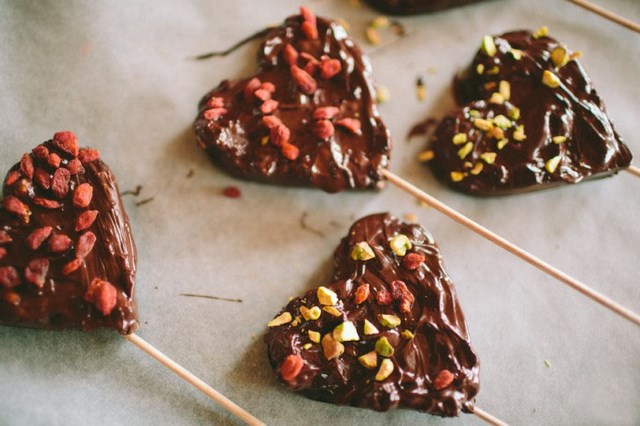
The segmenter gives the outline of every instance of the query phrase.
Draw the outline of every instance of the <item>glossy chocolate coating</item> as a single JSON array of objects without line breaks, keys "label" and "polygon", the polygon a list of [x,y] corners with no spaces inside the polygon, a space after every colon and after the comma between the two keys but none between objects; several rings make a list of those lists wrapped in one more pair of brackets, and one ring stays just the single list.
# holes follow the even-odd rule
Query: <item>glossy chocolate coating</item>
[{"label": "glossy chocolate coating", "polygon": [[[51,191],[43,188],[24,175],[14,184],[4,186],[3,197],[15,196],[27,205],[31,213],[27,224],[23,219],[0,207],[0,229],[8,233],[12,241],[2,246],[7,250],[6,256],[0,260],[0,267],[14,267],[20,275],[21,284],[11,288],[0,286],[0,324],[35,328],[58,329],[79,329],[87,331],[99,328],[112,328],[123,334],[133,333],[138,326],[134,292],[136,265],[136,251],[126,215],[114,177],[107,165],[99,159],[83,163],[84,171],[71,177],[69,193],[62,199],[58,199]],[[111,283],[117,290],[116,306],[106,317],[94,304],[86,302],[84,296],[91,281],[96,277]],[[60,254],[51,253],[45,241],[36,251],[28,248],[26,239],[36,228],[51,226],[54,234],[64,234],[74,242],[70,249]],[[62,267],[76,257],[76,247],[80,235],[89,230],[97,236],[95,244],[79,269],[67,275],[62,274]],[[23,271],[33,258],[47,258],[50,264],[43,287],[39,288],[26,280]],[[93,195],[88,208],[76,208],[72,200],[74,189],[83,183],[89,183],[93,188]],[[85,210],[98,210],[96,221],[86,230],[75,232],[76,217]],[[51,152],[58,154],[62,159],[61,167],[65,168],[73,157],[56,147],[49,141],[43,144]],[[33,203],[35,196],[60,201],[60,208],[47,209]],[[51,176],[55,168],[30,153],[36,168],[44,169]],[[20,171],[20,164],[16,164],[9,172]]]},{"label": "glossy chocolate coating", "polygon": [[[301,155],[296,160],[285,159],[279,147],[268,141],[269,131],[263,123],[259,100],[246,101],[242,91],[250,79],[231,81],[225,80],[202,99],[194,128],[200,145],[217,164],[236,177],[284,185],[318,187],[330,193],[352,188],[374,188],[381,178],[380,170],[388,166],[390,147],[390,135],[378,112],[372,80],[370,63],[340,25],[321,18],[317,19],[318,38],[310,41],[301,33],[302,16],[291,16],[280,26],[268,32],[258,51],[258,72],[254,75],[264,82],[272,82],[275,86],[274,98],[280,105],[272,114],[291,130],[290,142],[299,149]],[[323,54],[341,62],[341,72],[328,80],[315,75],[318,89],[309,95],[303,93],[292,78],[289,65],[283,58],[283,49],[289,43],[300,53],[307,53],[319,60]],[[317,107],[338,106],[340,111],[333,123],[343,118],[355,118],[361,121],[361,135],[356,135],[336,125],[334,135],[324,140],[313,134],[313,112]],[[208,101],[216,96],[224,99],[224,108],[229,112],[215,120],[208,120],[203,117]],[[296,64],[302,68],[308,62],[301,56]]]},{"label": "glossy chocolate coating", "polygon": [[485,0],[367,0],[367,3],[385,13],[392,15],[412,15],[430,13],[478,2]]},{"label": "glossy chocolate coating", "polygon": [[[542,189],[567,183],[576,183],[589,179],[610,176],[629,166],[632,157],[629,149],[615,130],[606,113],[605,107],[580,63],[574,58],[558,68],[551,59],[551,53],[562,44],[548,36],[536,37],[529,31],[514,31],[493,38],[498,51],[492,57],[479,50],[470,67],[456,82],[455,90],[458,103],[464,106],[445,117],[430,142],[436,158],[431,163],[437,176],[455,189],[476,195],[498,195]],[[477,128],[473,123],[476,118],[493,118],[499,115],[507,117],[514,107],[520,110],[518,119],[510,120],[513,127],[504,130],[505,136],[509,141],[501,150],[498,146],[499,139]],[[510,88],[510,100],[504,104],[494,104],[487,101],[498,89],[500,81],[508,81]],[[456,133],[465,133],[474,146],[472,150],[463,160],[458,153],[462,146],[453,144],[452,139]],[[545,69],[559,77],[560,85],[554,89],[542,82]],[[520,141],[514,140],[513,133],[517,125],[523,125],[526,139]],[[480,156],[488,152],[497,154],[492,164],[483,161]],[[451,172],[466,173],[460,182],[452,182]],[[482,171],[475,175],[470,172],[477,163],[482,163]],[[546,164],[555,157],[560,157],[556,169]],[[521,51],[521,59],[515,59],[512,49]],[[553,137],[566,137],[566,141],[554,142]],[[565,47],[568,58],[574,52]],[[475,118],[469,113],[473,110],[477,111]]]},{"label": "glossy chocolate coating", "polygon": [[[375,214],[358,220],[335,251],[333,284],[325,286],[337,293],[340,301],[337,306],[342,316],[336,317],[323,311],[319,319],[314,321],[304,321],[295,327],[290,324],[270,328],[265,337],[270,361],[275,370],[279,371],[284,359],[291,354],[298,354],[305,361],[301,371],[293,380],[286,381],[278,373],[278,378],[286,386],[310,398],[335,404],[356,406],[382,411],[398,408],[409,408],[441,416],[456,416],[461,411],[473,411],[473,400],[479,389],[479,362],[470,342],[463,314],[452,283],[444,269],[442,257],[431,235],[419,225],[402,223],[389,214]],[[320,344],[315,343],[307,350],[302,346],[310,342],[308,330],[318,331],[324,336],[346,319],[355,324],[361,340],[344,342],[345,350],[340,357],[330,360],[326,359]],[[378,368],[366,369],[356,358],[374,350],[375,342],[382,336],[386,336],[396,352],[390,357],[395,367],[390,376],[382,381],[373,380]],[[389,305],[379,305],[376,296],[381,291],[391,292],[391,282],[401,279],[415,298],[410,311],[401,312],[396,301]],[[407,253],[422,253],[427,260],[412,271],[402,265],[403,257],[396,256],[389,247],[389,239],[398,234],[405,234],[414,246]],[[318,289],[312,289],[303,296],[293,299],[281,312],[289,311],[293,317],[299,315],[300,306],[320,306],[316,293]],[[353,261],[350,254],[355,244],[365,240],[375,252],[375,259],[364,261]],[[454,374],[454,381],[444,389],[436,390],[432,381],[444,369]],[[391,329],[383,326],[378,320],[377,314],[395,314],[403,320],[400,326]],[[363,283],[370,284],[370,295],[363,303],[356,305],[353,298],[358,288]],[[380,330],[379,334],[363,335],[363,323],[366,318]],[[411,331],[415,336],[409,339],[399,334],[405,330]],[[378,356],[378,366],[383,357]]]}]

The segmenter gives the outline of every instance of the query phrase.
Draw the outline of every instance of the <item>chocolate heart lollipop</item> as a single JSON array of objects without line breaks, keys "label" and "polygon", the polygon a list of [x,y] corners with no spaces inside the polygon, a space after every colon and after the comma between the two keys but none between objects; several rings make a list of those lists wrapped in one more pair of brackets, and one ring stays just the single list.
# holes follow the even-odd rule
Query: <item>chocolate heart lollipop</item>
[{"label": "chocolate heart lollipop", "polygon": [[127,218],[114,177],[105,163],[100,160],[98,151],[90,148],[79,149],[75,135],[70,132],[58,132],[53,137],[23,156],[20,162],[12,167],[6,177],[3,190],[3,206],[0,210],[0,324],[50,329],[73,328],[87,330],[99,328],[112,328],[123,334],[133,333],[138,326],[134,293],[136,262],[136,253]]},{"label": "chocolate heart lollipop", "polygon": [[455,189],[477,195],[497,195],[534,190],[596,178],[610,176],[629,166],[632,157],[629,149],[615,130],[605,111],[605,106],[578,60],[580,53],[570,51],[566,46],[547,36],[545,27],[537,32],[521,31],[510,32],[497,37],[485,36],[480,49],[466,73],[456,82],[456,94],[460,104],[466,104],[443,119],[430,142],[436,158],[431,163],[437,176]]},{"label": "chocolate heart lollipop", "polygon": [[367,3],[385,13],[393,15],[412,15],[436,12],[442,10],[482,1],[484,0],[367,0]]},{"label": "chocolate heart lollipop", "polygon": [[473,411],[473,400],[479,389],[479,362],[470,342],[463,314],[455,294],[453,284],[444,270],[442,258],[432,236],[419,225],[402,223],[388,214],[376,214],[357,220],[334,254],[334,275],[332,284],[310,290],[301,297],[293,299],[269,324],[269,330],[265,337],[270,361],[284,385],[310,398],[326,402],[363,407],[384,411],[400,407],[414,409],[442,416],[456,416],[461,411]]},{"label": "chocolate heart lollipop", "polygon": [[390,135],[378,114],[369,61],[342,27],[334,22],[316,17],[307,8],[301,8],[302,14],[287,18],[283,25],[267,32],[258,54],[258,69],[254,77],[233,81],[225,80],[202,99],[194,128],[200,145],[216,163],[237,177],[284,185],[316,186],[330,193],[349,188],[374,188],[381,178],[380,170],[388,165],[390,146]]}]

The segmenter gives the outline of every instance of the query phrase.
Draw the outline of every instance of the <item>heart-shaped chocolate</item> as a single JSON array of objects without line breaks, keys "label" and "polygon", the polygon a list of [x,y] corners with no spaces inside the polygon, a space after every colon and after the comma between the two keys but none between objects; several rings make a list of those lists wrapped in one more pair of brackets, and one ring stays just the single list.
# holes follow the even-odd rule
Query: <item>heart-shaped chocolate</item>
[{"label": "heart-shaped chocolate", "polygon": [[496,37],[484,36],[480,49],[469,68],[456,83],[456,95],[460,104],[464,106],[445,117],[434,134],[431,145],[435,158],[431,163],[437,176],[457,190],[479,195],[497,195],[528,191],[612,175],[629,166],[632,157],[629,149],[616,132],[606,113],[604,104],[597,94],[589,78],[577,59],[581,56],[547,35],[544,27],[536,32],[522,31],[510,32]]},{"label": "heart-shaped chocolate", "polygon": [[439,11],[464,5],[481,1],[484,0],[367,0],[367,3],[385,13],[393,15],[412,15],[436,12]]},{"label": "heart-shaped chocolate", "polygon": [[200,145],[216,163],[237,177],[284,185],[315,186],[331,193],[350,188],[374,188],[381,178],[380,170],[388,166],[390,147],[390,136],[378,113],[369,62],[340,24],[314,16],[307,8],[301,8],[302,14],[287,18],[283,25],[268,31],[258,53],[258,70],[254,77],[235,81],[225,80],[202,99],[194,128]]},{"label": "heart-shaped chocolate", "polygon": [[442,416],[454,416],[473,409],[473,400],[479,389],[479,362],[470,342],[463,314],[450,279],[444,270],[442,257],[431,235],[419,225],[402,223],[388,214],[376,214],[357,220],[334,254],[334,275],[332,284],[310,290],[305,295],[293,299],[269,324],[269,330],[265,337],[270,361],[282,383],[312,399],[344,405],[350,405],[384,411],[400,407],[409,408]]},{"label": "heart-shaped chocolate", "polygon": [[123,334],[133,333],[138,325],[134,295],[136,252],[128,221],[114,177],[95,149],[79,149],[75,135],[70,132],[58,132],[53,137],[23,156],[20,162],[11,168],[4,182],[2,207],[0,211],[0,324],[18,326],[55,329],[70,328],[89,330],[100,328],[112,328]]}]

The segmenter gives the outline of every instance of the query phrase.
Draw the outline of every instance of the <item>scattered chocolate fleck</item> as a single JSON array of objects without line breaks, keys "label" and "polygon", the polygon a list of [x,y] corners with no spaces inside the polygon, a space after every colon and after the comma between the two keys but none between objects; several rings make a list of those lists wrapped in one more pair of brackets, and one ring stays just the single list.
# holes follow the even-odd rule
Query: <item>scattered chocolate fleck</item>
[{"label": "scattered chocolate fleck", "polygon": [[136,190],[128,190],[121,193],[121,196],[131,195],[136,196],[138,196],[140,193],[142,189],[142,185],[137,185],[135,189]]},{"label": "scattered chocolate fleck", "polygon": [[135,203],[135,206],[141,206],[148,203],[152,202],[154,199],[154,197],[150,197],[148,198],[147,198]]},{"label": "scattered chocolate fleck", "polygon": [[300,219],[300,225],[302,229],[310,232],[322,238],[326,237],[325,236],[324,233],[319,230],[315,229],[311,227],[306,223],[306,219],[308,215],[308,212],[303,212]]},{"label": "scattered chocolate fleck", "polygon": [[425,120],[414,125],[410,130],[407,135],[407,143],[414,137],[421,136],[427,136],[434,128],[434,126],[439,122],[434,118],[428,116]]},{"label": "scattered chocolate fleck", "polygon": [[181,293],[178,295],[186,297],[202,298],[216,300],[232,302],[241,303],[243,302],[242,299],[237,299],[221,297],[207,295],[203,295],[186,293]]},{"label": "scattered chocolate fleck", "polygon": [[190,169],[186,176],[186,178],[191,178],[194,174],[195,173],[194,169]]},{"label": "scattered chocolate fleck", "polygon": [[225,50],[221,51],[215,51],[199,55],[192,59],[198,60],[202,60],[207,59],[214,57],[223,57],[233,52],[247,43],[257,39],[263,37],[272,30],[277,27],[268,27],[251,35],[241,40],[233,45],[229,48]]}]

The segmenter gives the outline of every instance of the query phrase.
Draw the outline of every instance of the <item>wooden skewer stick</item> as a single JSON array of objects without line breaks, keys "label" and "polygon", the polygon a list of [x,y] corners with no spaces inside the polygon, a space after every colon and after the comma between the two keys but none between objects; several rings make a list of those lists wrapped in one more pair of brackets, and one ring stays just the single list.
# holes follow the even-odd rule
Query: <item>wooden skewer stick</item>
[{"label": "wooden skewer stick", "polygon": [[626,27],[627,28],[640,33],[640,24],[623,17],[608,10],[585,0],[568,0],[571,2],[581,7],[599,15],[614,22]]},{"label": "wooden skewer stick", "polygon": [[475,415],[487,423],[488,423],[495,426],[508,426],[508,424],[504,422],[476,406],[474,408],[473,414]]},{"label": "wooden skewer stick", "polygon": [[265,425],[259,420],[207,384],[171,359],[140,337],[134,334],[122,336],[145,352],[153,358],[209,397],[211,399],[242,420],[249,425]]},{"label": "wooden skewer stick", "polygon": [[634,175],[638,177],[640,177],[640,168],[634,166],[630,166],[626,169],[625,170]]},{"label": "wooden skewer stick", "polygon": [[497,245],[579,292],[624,318],[640,326],[640,315],[624,307],[540,259],[498,235],[431,196],[388,170],[383,170],[382,174],[391,182],[400,188],[439,211],[453,220],[463,225]]}]

